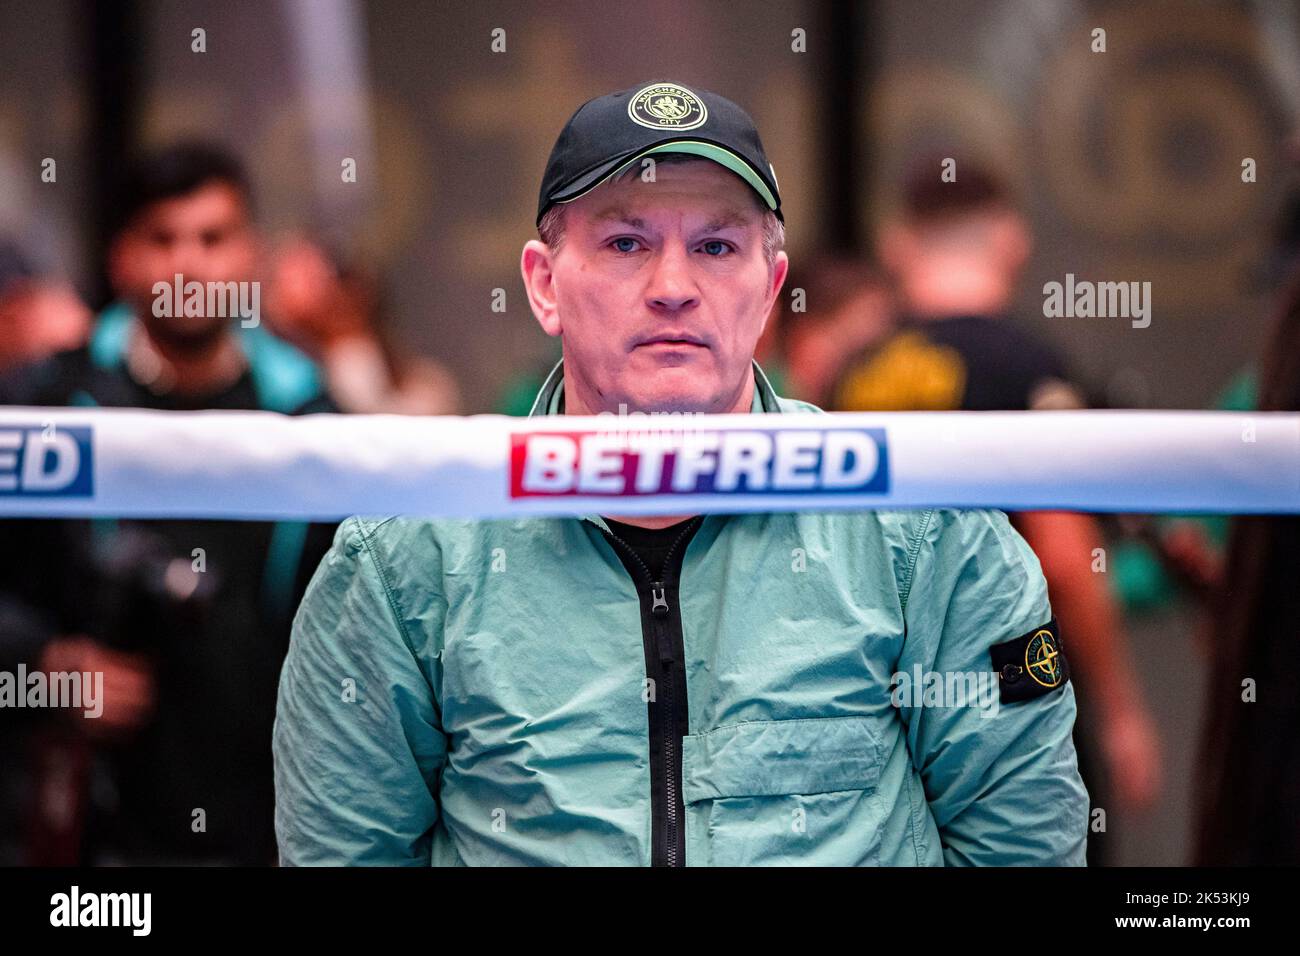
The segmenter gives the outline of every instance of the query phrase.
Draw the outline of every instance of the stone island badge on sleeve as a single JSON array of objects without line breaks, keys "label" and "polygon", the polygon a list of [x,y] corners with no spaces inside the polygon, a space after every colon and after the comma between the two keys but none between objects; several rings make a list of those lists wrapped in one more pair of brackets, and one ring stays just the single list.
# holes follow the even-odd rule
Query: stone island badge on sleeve
[{"label": "stone island badge on sleeve", "polygon": [[1070,670],[1064,653],[1056,619],[1012,640],[994,645],[990,649],[993,670],[998,674],[1001,691],[1001,703],[1006,704],[1029,700],[1045,695],[1064,686],[1070,680]]}]

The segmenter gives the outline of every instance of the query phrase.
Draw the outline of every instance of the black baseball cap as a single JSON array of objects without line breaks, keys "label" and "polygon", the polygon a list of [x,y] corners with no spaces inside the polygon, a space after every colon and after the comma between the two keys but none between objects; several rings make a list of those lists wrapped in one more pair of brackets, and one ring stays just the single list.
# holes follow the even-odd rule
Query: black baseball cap
[{"label": "black baseball cap", "polygon": [[667,81],[644,84],[590,100],[575,112],[562,130],[551,153],[542,182],[537,215],[537,223],[552,205],[574,200],[642,157],[660,153],[686,153],[713,160],[738,175],[758,193],[764,204],[783,220],[776,176],[750,116],[735,103],[712,92]]}]

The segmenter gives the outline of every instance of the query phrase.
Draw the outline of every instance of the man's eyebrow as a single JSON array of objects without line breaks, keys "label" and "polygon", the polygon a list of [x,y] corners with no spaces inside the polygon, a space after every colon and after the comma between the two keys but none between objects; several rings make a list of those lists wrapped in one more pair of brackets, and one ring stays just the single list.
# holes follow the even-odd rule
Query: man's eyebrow
[{"label": "man's eyebrow", "polygon": [[[725,210],[717,214],[702,227],[701,232],[714,232],[729,228],[748,226],[754,218],[742,210]],[[625,208],[616,206],[609,207],[594,214],[594,221],[599,222],[616,222],[637,229],[647,229],[645,221]]]},{"label": "man's eyebrow", "polygon": [[610,207],[595,214],[594,219],[599,222],[615,221],[637,229],[645,229],[645,221],[633,215],[623,207]]},{"label": "man's eyebrow", "polygon": [[740,211],[733,210],[718,214],[703,227],[703,232],[713,232],[737,226],[746,226],[752,221],[750,216]]}]

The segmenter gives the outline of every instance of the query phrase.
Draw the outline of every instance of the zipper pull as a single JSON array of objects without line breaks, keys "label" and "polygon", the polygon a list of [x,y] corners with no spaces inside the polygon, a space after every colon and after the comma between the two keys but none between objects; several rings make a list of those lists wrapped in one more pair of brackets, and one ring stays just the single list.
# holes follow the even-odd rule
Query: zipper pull
[{"label": "zipper pull", "polygon": [[669,607],[666,599],[666,590],[664,586],[661,582],[653,582],[651,590],[651,595],[653,600],[652,607],[652,614],[656,617],[662,618],[668,615],[669,611]]},{"label": "zipper pull", "polygon": [[[651,587],[652,605],[651,614],[657,621],[666,623],[669,612],[669,606],[666,599],[666,589],[662,582],[654,582]],[[656,634],[656,643],[661,664],[667,667],[674,659],[672,642],[666,626],[659,626],[655,628]]]}]

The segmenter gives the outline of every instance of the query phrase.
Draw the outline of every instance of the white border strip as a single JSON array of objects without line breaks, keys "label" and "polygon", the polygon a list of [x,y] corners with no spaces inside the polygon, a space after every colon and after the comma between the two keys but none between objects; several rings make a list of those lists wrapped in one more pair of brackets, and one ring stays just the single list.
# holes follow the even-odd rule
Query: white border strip
[{"label": "white border strip", "polygon": [[[289,417],[267,412],[158,412],[118,409],[53,409],[0,407],[0,515],[336,520],[351,514],[499,518],[528,515],[658,515],[943,506],[1151,513],[1176,511],[1237,513],[1300,512],[1300,415],[1286,413],[1087,411],[1008,413],[864,413],[690,416],[688,434],[704,435],[704,445],[729,432],[767,435],[792,429],[815,437],[827,429],[883,429],[889,485],[885,493],[829,491],[510,497],[511,436],[598,431],[613,434],[618,426],[653,423],[655,418],[567,417],[512,418],[503,416],[435,417],[324,415]],[[25,473],[24,463],[37,440],[66,450],[79,433],[92,464],[79,460],[80,478],[93,481],[93,494],[63,494],[39,487],[58,473],[58,452],[39,456],[46,474]]]}]

